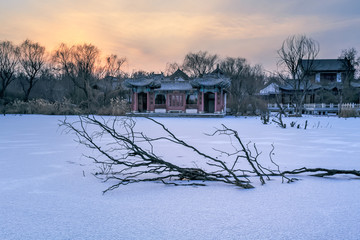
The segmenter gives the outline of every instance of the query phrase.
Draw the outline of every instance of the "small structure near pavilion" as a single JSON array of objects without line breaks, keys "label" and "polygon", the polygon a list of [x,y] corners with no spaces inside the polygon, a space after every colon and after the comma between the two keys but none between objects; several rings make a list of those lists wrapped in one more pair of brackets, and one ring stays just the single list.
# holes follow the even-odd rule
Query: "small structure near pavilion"
[{"label": "small structure near pavilion", "polygon": [[178,113],[186,115],[199,115],[203,114],[218,115],[225,115],[226,111],[226,100],[227,90],[230,86],[230,79],[223,75],[219,69],[200,78],[191,79],[182,71],[179,68],[175,73],[168,77],[163,76],[163,74],[154,74],[148,77],[136,78],[125,80],[124,85],[131,90],[131,110],[133,114],[162,114],[171,115],[171,113]]}]

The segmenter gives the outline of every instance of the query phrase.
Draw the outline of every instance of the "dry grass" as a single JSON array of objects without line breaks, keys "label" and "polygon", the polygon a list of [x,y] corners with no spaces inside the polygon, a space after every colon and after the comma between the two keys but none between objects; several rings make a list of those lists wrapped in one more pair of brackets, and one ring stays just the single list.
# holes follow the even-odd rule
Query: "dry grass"
[{"label": "dry grass", "polygon": [[107,115],[111,115],[118,116],[123,115],[130,110],[129,104],[124,100],[117,97],[110,100],[110,104],[107,106],[96,107],[92,109],[88,109],[75,104],[71,103],[71,101],[65,98],[61,101],[51,102],[47,100],[41,99],[36,99],[25,102],[21,100],[16,100],[7,104],[0,104],[0,112],[4,114],[33,114],[56,115],[77,115],[88,114]]},{"label": "dry grass", "polygon": [[342,108],[339,114],[339,117],[346,118],[355,117],[359,117],[360,115],[359,116],[359,111],[355,110],[357,109],[351,108]]}]

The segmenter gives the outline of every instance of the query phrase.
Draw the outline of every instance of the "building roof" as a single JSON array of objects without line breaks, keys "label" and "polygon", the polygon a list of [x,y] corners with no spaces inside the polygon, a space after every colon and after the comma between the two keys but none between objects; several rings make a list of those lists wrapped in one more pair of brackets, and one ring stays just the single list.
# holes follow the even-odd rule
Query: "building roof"
[{"label": "building roof", "polygon": [[341,83],[335,82],[331,82],[333,83],[330,83],[326,85],[323,86],[324,89],[329,90],[343,89],[343,84]]},{"label": "building roof", "polygon": [[214,71],[210,74],[207,74],[202,77],[198,78],[195,79],[191,81],[191,85],[195,88],[203,87],[205,88],[209,88],[216,87],[225,88],[225,89],[230,87],[231,83],[230,79],[224,76],[219,68],[216,68],[218,69]]},{"label": "building roof", "polygon": [[161,84],[161,83],[160,79],[154,78],[137,78],[135,79],[127,79],[124,81],[124,85],[129,88],[136,87],[145,87],[156,88],[160,88]]},{"label": "building roof", "polygon": [[168,77],[172,80],[182,79],[183,80],[189,80],[189,76],[183,72],[183,71],[178,68],[173,74]]},{"label": "building roof", "polygon": [[279,88],[279,84],[273,82],[267,85],[267,86],[260,90],[260,95],[265,95],[276,94],[280,93]]},{"label": "building roof", "polygon": [[[279,86],[279,88],[283,90],[289,91],[293,91],[294,89],[294,85],[290,83],[286,83]],[[320,84],[312,83],[311,85],[307,87],[307,90],[316,90],[321,88],[322,86]],[[300,84],[300,89],[298,90],[304,90],[305,87],[303,83]]]},{"label": "building roof", "polygon": [[[193,80],[186,80],[182,78],[176,78],[172,79],[171,77],[167,78],[156,76],[131,79],[126,79],[124,82],[124,86],[128,88],[139,88],[143,87],[156,88],[160,91],[188,91],[193,89],[202,87],[205,88],[213,88],[215,87],[226,88],[230,87],[231,82],[230,79],[223,76],[218,73],[210,74],[206,75],[201,78],[197,78]],[[183,75],[180,69],[177,75]]]},{"label": "building roof", "polygon": [[224,76],[224,72],[220,69],[219,64],[218,64],[215,70],[210,73],[213,75]]},{"label": "building roof", "polygon": [[334,72],[345,71],[347,70],[346,65],[345,59],[317,59],[315,60],[301,60],[302,62],[301,61],[302,66],[308,66],[311,64],[312,64],[311,69],[316,72]]},{"label": "building roof", "polygon": [[231,82],[230,81],[228,78],[220,78],[209,77],[205,78],[200,78],[194,79],[191,83],[192,86],[196,88],[201,87],[209,88],[210,87],[217,87],[226,88],[230,87]]},{"label": "building roof", "polygon": [[[291,82],[283,83],[284,84],[273,82],[272,82],[262,89],[260,90],[259,95],[265,95],[276,94],[280,93],[279,90],[288,91],[293,91],[294,88],[292,83]],[[308,90],[317,90],[321,89],[330,90],[339,90],[343,89],[343,83],[335,82],[331,82],[333,83],[326,84],[322,84],[322,85],[314,83],[311,84]],[[353,81],[350,83],[352,87],[356,88],[360,88],[360,81]],[[304,90],[304,85],[302,84],[301,83],[300,90]]]}]

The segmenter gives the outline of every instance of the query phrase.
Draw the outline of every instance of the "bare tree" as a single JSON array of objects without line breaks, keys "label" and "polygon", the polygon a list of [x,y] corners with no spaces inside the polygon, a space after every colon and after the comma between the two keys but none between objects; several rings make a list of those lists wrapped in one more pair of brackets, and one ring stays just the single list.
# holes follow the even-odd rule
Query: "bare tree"
[{"label": "bare tree", "polygon": [[133,71],[131,75],[132,78],[145,78],[150,76],[155,73],[151,72],[150,72],[142,70],[135,70],[137,71]]},{"label": "bare tree", "polygon": [[122,69],[127,60],[125,57],[119,58],[116,54],[111,54],[105,58],[105,62],[104,65],[99,67],[99,79],[98,84],[95,85],[100,92],[97,97],[99,102],[103,97],[103,105],[110,103],[112,99],[120,96],[124,98],[128,91],[125,90],[122,86],[122,81],[127,75]]},{"label": "bare tree", "polygon": [[261,100],[256,95],[261,88],[264,84],[265,77],[264,72],[261,65],[252,66],[248,63],[246,59],[242,58],[233,58],[229,57],[220,62],[220,68],[223,73],[231,79],[231,85],[230,89],[231,99],[231,108],[238,113],[247,111],[248,106],[251,105],[252,110],[259,109],[261,108],[260,104]]},{"label": "bare tree", "polygon": [[342,103],[351,102],[358,102],[359,100],[359,90],[353,87],[351,83],[355,80],[355,77],[359,75],[359,70],[358,70],[360,63],[360,57],[356,56],[358,55],[356,48],[350,48],[348,49],[343,49],[338,59],[342,62],[343,66],[345,69],[345,77],[342,82],[342,88],[338,93],[338,101],[340,105],[339,112],[340,114],[341,112],[341,107]]},{"label": "bare tree", "polygon": [[217,61],[218,61],[219,57],[215,54],[211,54],[206,51],[200,51],[196,53],[191,53],[191,52],[186,55],[183,62],[183,69],[192,77],[200,77],[211,72],[211,71],[215,69]]},{"label": "bare tree", "polygon": [[358,51],[356,50],[357,49],[353,47],[348,49],[343,49],[340,54],[339,59],[343,61],[344,66],[346,69],[346,77],[347,77],[346,81],[350,83],[355,77],[359,75],[360,59],[359,55],[358,57]]},{"label": "bare tree", "polygon": [[282,44],[281,48],[277,52],[279,57],[278,66],[283,71],[279,71],[279,75],[285,83],[292,87],[293,97],[293,103],[296,115],[302,115],[302,106],[304,102],[306,96],[312,86],[312,82],[309,76],[315,66],[314,61],[320,50],[319,43],[312,39],[304,35],[294,35],[288,37]]},{"label": "bare tree", "polygon": [[52,101],[61,101],[65,97],[64,92],[60,91],[63,90],[58,88],[59,79],[55,74],[54,68],[53,67],[49,61],[47,61],[47,62],[41,71],[41,76],[40,74],[39,80],[37,84],[34,88],[32,94],[37,97],[39,98],[46,99]]},{"label": "bare tree", "polygon": [[57,64],[57,68],[66,76],[71,79],[74,85],[83,93],[88,104],[92,101],[92,95],[91,89],[92,85],[96,80],[97,68],[96,64],[98,63],[100,51],[96,46],[90,44],[76,45],[69,47],[66,44],[62,43],[57,50],[53,53],[53,61]]},{"label": "bare tree", "polygon": [[122,68],[123,66],[127,61],[128,60],[124,57],[119,58],[117,55],[113,54],[111,54],[105,58],[105,64],[104,69],[105,77],[110,77],[108,76],[115,77],[121,77],[123,74]]},{"label": "bare tree", "polygon": [[253,66],[252,66],[250,70],[247,75],[248,82],[247,80],[245,83],[245,88],[248,95],[254,95],[254,94],[259,92],[260,89],[264,86],[265,78],[264,70],[262,66],[263,65],[257,64]]},{"label": "bare tree", "polygon": [[0,99],[4,98],[7,87],[15,80],[15,75],[18,62],[17,53],[17,47],[16,47],[9,41],[3,41],[1,42],[0,43],[0,82]]},{"label": "bare tree", "polygon": [[168,62],[166,65],[165,71],[165,75],[168,76],[172,75],[174,73],[179,69],[181,68],[181,65],[175,62]]},{"label": "bare tree", "polygon": [[245,58],[232,58],[228,57],[220,63],[220,68],[231,80],[230,94],[231,100],[231,108],[237,112],[237,113],[241,111],[241,108],[245,94],[244,87],[244,80],[243,76],[245,72],[247,72],[250,67]]},{"label": "bare tree", "polygon": [[45,47],[41,46],[39,43],[35,43],[29,40],[25,40],[20,46],[17,52],[18,57],[21,68],[23,75],[20,82],[24,93],[24,101],[28,101],[30,93],[34,86],[38,81],[46,61],[45,56]]}]

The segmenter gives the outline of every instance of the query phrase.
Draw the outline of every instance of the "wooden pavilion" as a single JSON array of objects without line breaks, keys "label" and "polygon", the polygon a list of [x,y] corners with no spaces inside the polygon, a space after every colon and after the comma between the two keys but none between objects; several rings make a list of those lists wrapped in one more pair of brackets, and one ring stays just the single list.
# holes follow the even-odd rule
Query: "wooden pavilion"
[{"label": "wooden pavilion", "polygon": [[131,103],[131,110],[133,114],[140,113],[162,113],[169,114],[173,113],[192,114],[226,114],[226,96],[227,90],[230,86],[230,79],[224,76],[218,69],[211,73],[203,76],[199,78],[191,79],[182,71],[179,68],[174,74],[168,77],[164,77],[163,74],[154,74],[148,77],[135,78],[125,80],[124,85],[131,90],[132,94]]}]

